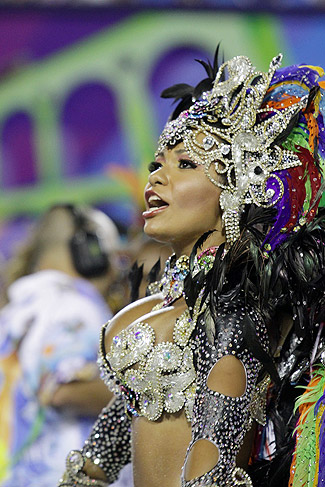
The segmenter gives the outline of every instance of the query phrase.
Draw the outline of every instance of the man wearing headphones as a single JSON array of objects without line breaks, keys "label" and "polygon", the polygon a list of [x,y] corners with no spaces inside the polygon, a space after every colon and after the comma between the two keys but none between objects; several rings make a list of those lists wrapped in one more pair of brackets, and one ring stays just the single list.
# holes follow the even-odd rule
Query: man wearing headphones
[{"label": "man wearing headphones", "polygon": [[0,313],[0,410],[1,420],[0,445],[0,485],[4,487],[50,487],[56,483],[58,476],[64,468],[64,460],[67,449],[83,444],[95,417],[110,399],[110,393],[99,377],[96,363],[99,332],[102,324],[112,316],[106,300],[112,280],[116,277],[115,254],[119,244],[118,232],[114,224],[103,212],[90,208],[83,208],[72,205],[56,205],[47,211],[35,228],[28,241],[12,259],[8,273],[10,283],[7,294],[8,302]]}]

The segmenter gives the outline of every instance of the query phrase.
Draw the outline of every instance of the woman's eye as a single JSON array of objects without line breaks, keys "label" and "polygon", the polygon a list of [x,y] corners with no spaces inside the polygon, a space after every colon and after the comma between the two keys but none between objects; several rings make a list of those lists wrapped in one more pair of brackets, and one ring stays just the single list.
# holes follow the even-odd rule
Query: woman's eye
[{"label": "woman's eye", "polygon": [[192,161],[185,159],[181,159],[183,160],[179,160],[179,168],[184,169],[193,168],[194,170],[197,166],[197,164]]},{"label": "woman's eye", "polygon": [[150,163],[149,162],[148,169],[150,173],[151,173],[155,171],[161,167],[161,163],[154,161]]}]

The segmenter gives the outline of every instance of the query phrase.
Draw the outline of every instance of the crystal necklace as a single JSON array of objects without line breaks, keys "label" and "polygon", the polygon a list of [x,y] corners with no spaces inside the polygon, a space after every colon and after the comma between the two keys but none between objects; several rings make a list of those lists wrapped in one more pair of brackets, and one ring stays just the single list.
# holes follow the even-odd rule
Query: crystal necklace
[{"label": "crystal necklace", "polygon": [[[164,298],[163,302],[155,306],[155,309],[157,309],[168,306],[184,295],[184,281],[189,272],[189,258],[187,255],[183,255],[177,259],[174,253],[166,262],[164,273],[160,283],[160,289]],[[212,266],[218,247],[210,247],[197,256],[194,261],[193,276],[203,269],[207,272]]]},{"label": "crystal necklace", "polygon": [[166,262],[164,274],[160,283],[161,285],[161,291],[164,297],[164,300],[162,304],[163,307],[168,306],[174,302],[182,296],[184,291],[184,281],[189,272],[189,258],[187,255],[183,255],[176,260],[176,256],[174,253]]}]

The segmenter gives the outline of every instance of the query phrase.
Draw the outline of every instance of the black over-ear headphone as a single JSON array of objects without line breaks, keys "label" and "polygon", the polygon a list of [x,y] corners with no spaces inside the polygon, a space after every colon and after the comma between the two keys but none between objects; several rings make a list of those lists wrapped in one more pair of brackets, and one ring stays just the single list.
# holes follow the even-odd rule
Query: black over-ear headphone
[{"label": "black over-ear headphone", "polygon": [[77,272],[81,275],[88,278],[98,277],[106,273],[109,268],[109,258],[108,254],[103,248],[100,238],[96,232],[92,231],[87,228],[88,221],[86,215],[76,206],[72,204],[68,204],[64,205],[57,205],[68,210],[73,218],[75,226],[75,232],[69,242],[69,245],[74,266]]}]

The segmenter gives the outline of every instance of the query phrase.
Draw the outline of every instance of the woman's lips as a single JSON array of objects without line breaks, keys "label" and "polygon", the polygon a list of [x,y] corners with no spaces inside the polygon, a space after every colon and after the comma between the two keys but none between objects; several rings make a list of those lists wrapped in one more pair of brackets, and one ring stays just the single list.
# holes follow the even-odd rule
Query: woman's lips
[{"label": "woman's lips", "polygon": [[153,207],[143,212],[142,215],[145,219],[153,217],[157,214],[164,211],[169,205],[168,204],[158,207]]},{"label": "woman's lips", "polygon": [[144,218],[150,218],[163,211],[169,206],[159,195],[152,190],[147,190],[145,193],[145,198],[147,203],[148,209],[143,212],[142,214]]}]

